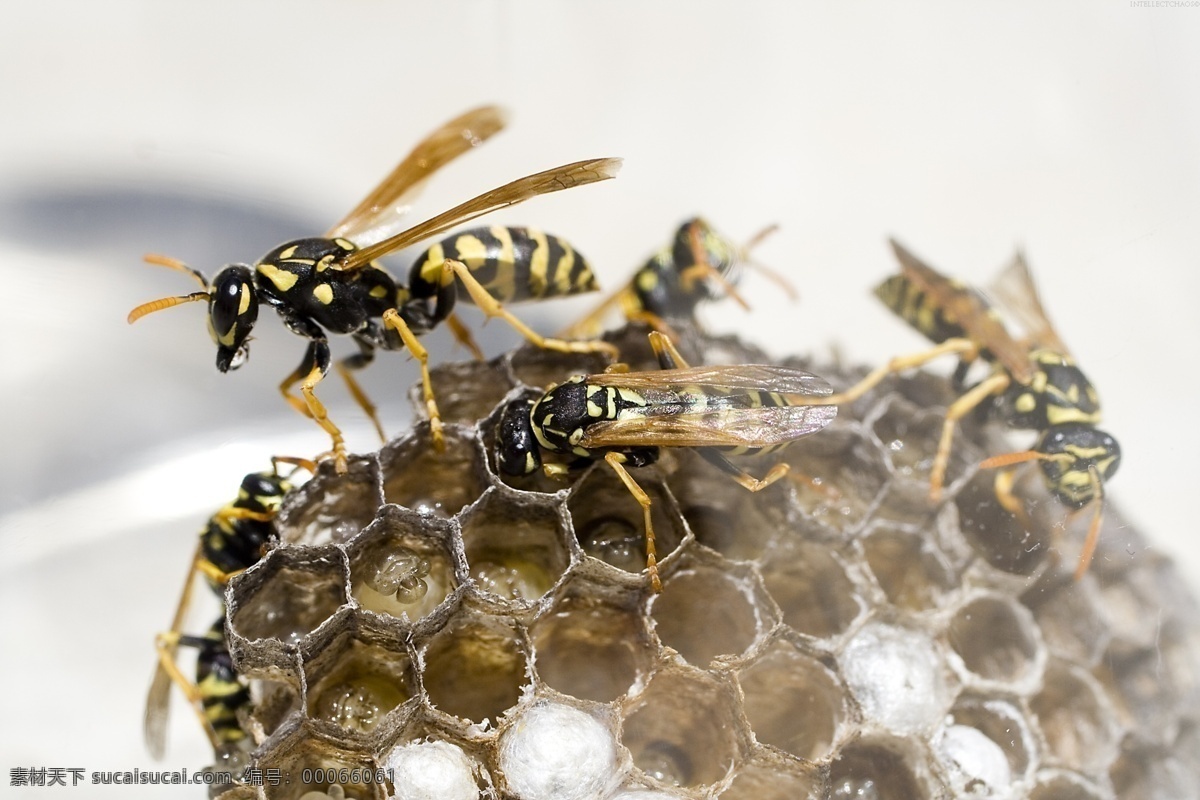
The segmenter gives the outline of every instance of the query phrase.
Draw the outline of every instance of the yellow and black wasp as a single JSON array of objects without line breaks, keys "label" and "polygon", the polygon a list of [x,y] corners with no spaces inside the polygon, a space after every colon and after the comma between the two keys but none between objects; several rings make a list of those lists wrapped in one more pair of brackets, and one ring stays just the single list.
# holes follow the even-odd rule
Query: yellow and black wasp
[{"label": "yellow and black wasp", "polygon": [[[397,213],[435,171],[501,130],[505,120],[497,107],[480,107],[451,120],[427,136],[366,198],[322,237],[287,242],[270,251],[254,265],[226,265],[212,280],[176,259],[150,254],[146,261],[190,274],[201,286],[200,292],[147,302],[130,311],[129,322],[180,303],[207,301],[210,332],[217,346],[217,367],[222,373],[238,367],[247,359],[249,340],[261,303],[274,307],[288,329],[310,341],[302,363],[281,382],[280,390],[289,404],[318,423],[333,440],[330,452],[339,473],[346,470],[345,440],[314,391],[332,363],[327,334],[351,335],[360,351],[336,364],[352,395],[383,435],[375,410],[351,374],[372,362],[375,350],[408,350],[421,364],[424,397],[436,445],[442,445],[441,425],[427,366],[428,354],[417,338],[443,321],[470,347],[470,338],[451,312],[455,299],[475,303],[488,317],[501,317],[539,347],[574,352],[615,351],[604,342],[572,342],[542,337],[520,322],[482,285],[470,263],[448,256],[440,260],[421,258],[414,265],[407,288],[399,284],[375,260],[482,215],[540,195],[612,178],[620,167],[619,159],[596,159],[571,163],[510,182],[397,233]],[[586,263],[558,240],[543,234],[492,228],[492,233],[508,231],[481,255],[484,261],[497,264],[491,289],[509,300],[546,299],[595,289],[595,281]],[[526,245],[516,246],[519,236],[526,236]],[[299,382],[300,394],[291,390]]]},{"label": "yellow and black wasp", "polygon": [[957,422],[989,400],[991,413],[1011,427],[1039,432],[1032,449],[986,459],[982,468],[1002,468],[996,479],[997,498],[1006,509],[1024,518],[1022,503],[1012,494],[1014,464],[1037,460],[1049,491],[1069,508],[1080,509],[1094,502],[1096,509],[1075,574],[1076,580],[1084,574],[1093,554],[1100,527],[1104,483],[1116,473],[1121,455],[1117,440],[1097,427],[1102,417],[1098,393],[1071,357],[1049,320],[1026,262],[1020,253],[989,289],[989,296],[1025,329],[1026,337],[1016,338],[983,294],[934,270],[894,241],[890,242],[902,269],[878,287],[875,294],[894,312],[937,345],[929,351],[892,360],[847,391],[828,398],[828,402],[851,403],[890,374],[916,367],[942,355],[953,354],[961,359],[955,381],[962,383],[971,364],[980,359],[992,365],[991,374],[965,391],[948,409],[931,473],[931,499],[940,499]]},{"label": "yellow and black wasp", "polygon": [[[287,463],[312,471],[316,465],[301,459],[275,458],[273,470],[247,474],[241,484],[237,498],[214,514],[201,532],[170,629],[156,638],[157,666],[148,694],[144,722],[144,737],[151,756],[160,759],[164,755],[171,684],[178,685],[197,714],[216,753],[229,753],[247,738],[239,720],[239,711],[251,703],[247,686],[236,670],[226,644],[224,612],[206,633],[198,636],[182,633],[197,573],[203,575],[210,588],[223,602],[225,586],[233,576],[259,562],[275,533],[274,522],[283,498],[292,487],[290,479],[279,475],[278,464]],[[179,647],[193,647],[198,651],[195,681],[189,680],[175,661]]]},{"label": "yellow and black wasp", "polygon": [[792,300],[796,297],[795,289],[780,276],[749,260],[749,254],[756,245],[776,230],[777,226],[769,226],[740,246],[721,234],[702,218],[696,217],[684,221],[676,231],[670,243],[652,256],[638,269],[626,285],[607,298],[590,313],[563,332],[567,336],[591,336],[601,329],[604,316],[619,306],[627,320],[642,322],[659,331],[670,334],[673,326],[694,324],[697,309],[701,303],[724,297],[731,298],[745,309],[750,307],[735,289],[741,266],[753,266],[778,283]]},{"label": "yellow and black wasp", "polygon": [[[502,472],[514,476],[528,475],[541,468],[550,476],[560,476],[570,469],[605,460],[643,509],[648,570],[654,591],[660,591],[649,496],[626,470],[655,463],[662,447],[695,447],[701,456],[751,492],[759,492],[789,472],[786,464],[775,465],[763,479],[756,479],[728,460],[727,456],[771,451],[827,427],[838,412],[833,406],[798,404],[797,399],[829,396],[832,390],[824,379],[802,370],[770,365],[689,367],[663,333],[653,331],[649,336],[662,368],[658,371],[626,372],[618,370],[576,377],[554,387],[537,400],[512,400],[502,411],[497,434],[497,463]],[[572,459],[567,464],[543,463],[542,450]]]}]

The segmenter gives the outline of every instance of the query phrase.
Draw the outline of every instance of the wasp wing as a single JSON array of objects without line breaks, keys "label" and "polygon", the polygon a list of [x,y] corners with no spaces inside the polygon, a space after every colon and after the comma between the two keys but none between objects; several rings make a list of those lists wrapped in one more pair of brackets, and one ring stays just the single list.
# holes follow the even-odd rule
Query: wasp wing
[{"label": "wasp wing", "polygon": [[156,666],[155,673],[147,695],[143,726],[144,741],[150,756],[156,760],[161,760],[165,754],[170,705],[170,696],[172,681],[165,668],[159,662]]},{"label": "wasp wing", "polygon": [[968,337],[981,347],[985,348],[1008,370],[1015,380],[1024,384],[1033,378],[1033,371],[1028,355],[1028,349],[1013,337],[982,296],[968,287],[943,275],[923,262],[893,239],[890,243],[901,267],[902,275],[931,297],[966,333]]},{"label": "wasp wing", "polygon": [[[708,446],[762,448],[780,444],[814,433],[830,424],[837,414],[836,406],[812,405],[812,399],[830,395],[833,390],[823,378],[801,370],[768,365],[742,365],[723,367],[705,367],[589,376],[588,383],[621,387],[642,393],[649,401],[645,409],[627,412],[622,418],[594,423],[587,427],[581,445],[588,448],[642,446],[704,447]],[[694,409],[679,410],[681,400],[689,406],[694,399]]]},{"label": "wasp wing", "polygon": [[506,119],[503,109],[493,106],[484,106],[469,111],[447,122],[428,135],[352,210],[329,230],[325,238],[344,237],[363,247],[379,241],[391,233],[398,224],[399,217],[407,210],[406,205],[422,188],[429,177],[454,159],[484,142],[505,127]]},{"label": "wasp wing", "polygon": [[434,236],[493,211],[520,203],[533,197],[609,179],[615,177],[621,165],[621,159],[606,158],[575,162],[524,177],[487,192],[402,232],[349,254],[340,265],[342,269],[353,269],[361,267],[380,257]]},{"label": "wasp wing", "polygon": [[1063,354],[1069,352],[1048,317],[1032,274],[1023,253],[1019,250],[1010,262],[987,288],[987,294],[1025,329],[1031,344],[1052,349]]}]

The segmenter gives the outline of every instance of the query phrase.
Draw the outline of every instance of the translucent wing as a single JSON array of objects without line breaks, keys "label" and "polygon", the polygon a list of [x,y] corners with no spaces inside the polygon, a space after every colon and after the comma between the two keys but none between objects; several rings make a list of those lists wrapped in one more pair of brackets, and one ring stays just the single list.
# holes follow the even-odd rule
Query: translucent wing
[{"label": "translucent wing", "polygon": [[742,447],[757,449],[789,442],[820,430],[832,422],[837,412],[836,406],[783,406],[779,407],[742,408],[671,415],[636,417],[596,423],[588,427],[580,445],[587,448],[643,446],[690,447]]},{"label": "translucent wing", "polygon": [[170,694],[173,682],[165,669],[160,662],[157,666],[147,697],[143,725],[144,740],[149,754],[156,760],[161,760],[165,754],[165,750],[170,707]]},{"label": "translucent wing", "polygon": [[[765,365],[743,365],[727,367],[698,367],[675,370],[590,376],[587,382],[631,389],[645,394],[651,402],[645,413],[588,425],[581,445],[587,447],[660,446],[698,447],[715,446],[762,448],[785,443],[823,429],[837,416],[836,406],[788,405],[788,400],[831,395],[832,389],[824,379],[801,370]],[[682,397],[713,398],[713,404],[699,403],[694,411],[656,413],[655,397]],[[763,392],[779,395],[780,405],[763,405]]]},{"label": "translucent wing", "polygon": [[821,377],[803,370],[773,365],[734,365],[730,366],[700,366],[677,369],[622,373],[616,372],[591,375],[587,378],[588,383],[637,389],[695,390],[723,394],[757,392],[770,392],[801,397],[818,397],[832,394],[832,387]]},{"label": "translucent wing", "polygon": [[1052,349],[1065,355],[1069,352],[1054,328],[1046,313],[1037,288],[1023,253],[1018,251],[1010,262],[987,288],[987,293],[1006,313],[1019,322],[1028,335],[1031,344]]},{"label": "translucent wing", "polygon": [[378,241],[397,225],[399,216],[407,209],[403,208],[420,190],[431,175],[456,158],[484,142],[504,127],[506,120],[504,112],[496,106],[483,106],[469,111],[449,121],[428,135],[350,212],[329,230],[325,238],[345,237],[361,247]]},{"label": "translucent wing", "polygon": [[900,264],[902,275],[933,298],[966,332],[970,339],[988,350],[1011,374],[1020,383],[1028,383],[1033,375],[1027,347],[1016,341],[983,298],[964,285],[948,278],[923,262],[893,239],[890,243]]},{"label": "translucent wing", "polygon": [[487,192],[400,233],[351,253],[340,265],[342,269],[356,269],[390,253],[442,233],[454,227],[496,210],[517,204],[533,197],[613,178],[620,168],[621,159],[606,158],[576,162],[524,177]]}]

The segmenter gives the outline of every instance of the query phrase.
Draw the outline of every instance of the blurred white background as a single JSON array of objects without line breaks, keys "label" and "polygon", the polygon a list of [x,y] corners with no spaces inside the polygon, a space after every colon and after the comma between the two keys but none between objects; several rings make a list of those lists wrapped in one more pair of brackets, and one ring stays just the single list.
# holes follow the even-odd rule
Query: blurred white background
[{"label": "blurred white background", "polygon": [[[16,767],[150,768],[140,742],[141,704],[152,666],[151,636],[165,625],[199,526],[272,453],[316,453],[328,445],[323,433],[282,404],[275,387],[300,359],[304,345],[264,312],[250,363],[237,374],[218,375],[199,304],[125,325],[126,312],[142,301],[195,289],[183,276],[140,264],[144,251],[171,253],[209,274],[226,261],[252,261],[283,240],[321,232],[344,213],[428,130],[471,106],[494,101],[512,111],[509,130],[436,177],[413,217],[422,217],[520,175],[581,158],[618,155],[627,159],[619,180],[530,202],[493,219],[537,225],[564,235],[590,257],[606,286],[616,286],[688,216],[700,212],[735,239],[776,221],[783,227],[757,254],[801,287],[796,307],[753,273],[741,284],[755,311],[711,307],[705,317],[713,331],[737,331],[780,355],[838,347],[853,360],[877,361],[922,347],[922,340],[877,304],[869,289],[895,268],[884,241],[894,234],[943,271],[983,285],[1020,243],[1026,250],[1053,318],[1105,400],[1106,427],[1121,440],[1125,460],[1109,496],[1200,583],[1200,552],[1191,515],[1198,490],[1197,357],[1200,327],[1200,4],[1147,8],[1122,0],[1018,4],[737,2],[290,2],[174,4],[128,1],[11,3],[0,36],[0,258],[6,459],[0,467],[0,605],[7,644],[0,677],[9,697],[0,743],[5,773]],[[392,431],[403,426],[416,366],[384,353],[364,378]],[[207,764],[207,745],[177,699],[170,768]],[[354,449],[374,448],[373,434],[335,379],[321,389]],[[521,312],[547,331],[591,306],[591,299]],[[495,353],[514,341],[497,323],[479,337]],[[451,355],[448,333],[429,337],[436,358]],[[87,788],[79,796],[126,796],[124,790]],[[202,788],[138,791],[200,797]]]}]

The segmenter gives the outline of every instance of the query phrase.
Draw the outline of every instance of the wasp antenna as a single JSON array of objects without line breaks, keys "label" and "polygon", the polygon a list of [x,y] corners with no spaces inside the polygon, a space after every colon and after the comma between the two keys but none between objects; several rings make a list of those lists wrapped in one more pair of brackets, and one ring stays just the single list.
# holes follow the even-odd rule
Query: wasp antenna
[{"label": "wasp antenna", "polygon": [[751,236],[740,248],[740,260],[745,266],[758,272],[781,288],[785,293],[790,302],[795,303],[800,299],[799,293],[793,284],[779,272],[762,263],[749,258],[749,254],[767,238],[777,232],[780,228],[779,223],[772,223]]},{"label": "wasp antenna", "polygon": [[743,254],[747,254],[757,247],[764,240],[779,231],[780,227],[779,223],[771,223],[759,231],[754,234],[742,245],[740,249]]},{"label": "wasp antenna", "polygon": [[979,469],[992,469],[1005,467],[1034,460],[1042,459],[1045,456],[1037,451],[1032,450],[1004,454],[986,459],[979,464]]},{"label": "wasp antenna", "polygon": [[690,229],[689,236],[693,254],[694,264],[682,271],[681,278],[684,286],[689,287],[697,274],[701,277],[706,277],[714,281],[721,289],[725,296],[731,298],[747,311],[751,310],[749,304],[743,299],[730,282],[726,280],[719,270],[710,264],[704,250],[703,244],[700,239],[699,227],[693,225]]},{"label": "wasp antenna", "polygon": [[1096,507],[1073,577],[1075,581],[1081,580],[1088,570],[1098,542],[1102,519],[1103,501],[1103,488],[1098,471],[1095,466],[1089,466],[1089,472],[1096,495],[1093,501]]},{"label": "wasp antenna", "polygon": [[190,267],[180,260],[164,255],[151,253],[144,255],[143,260],[148,264],[170,268],[190,275],[199,283],[202,288],[208,289],[208,282],[204,275],[197,270]]},{"label": "wasp antenna", "polygon": [[205,291],[182,296],[167,297],[145,303],[133,309],[127,316],[127,322],[130,324],[147,315],[164,309],[191,302],[205,301],[209,300],[209,293]]}]

